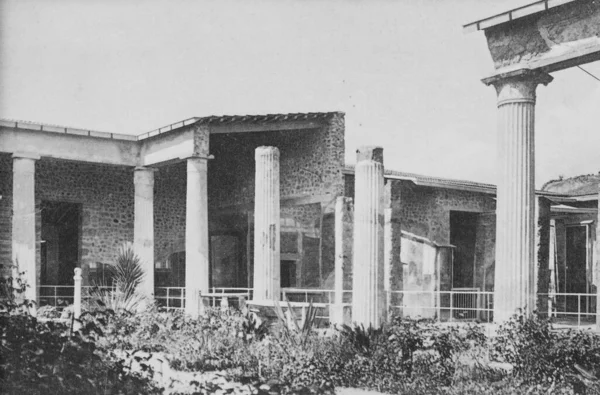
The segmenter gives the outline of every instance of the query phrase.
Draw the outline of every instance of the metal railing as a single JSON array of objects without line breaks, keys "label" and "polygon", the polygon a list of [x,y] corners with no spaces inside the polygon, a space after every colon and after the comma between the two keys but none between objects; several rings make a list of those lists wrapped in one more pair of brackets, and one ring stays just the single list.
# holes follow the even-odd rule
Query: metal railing
[{"label": "metal railing", "polygon": [[548,316],[553,318],[554,322],[559,324],[583,326],[595,324],[598,316],[597,307],[597,295],[585,293],[538,293],[538,299],[543,298],[547,300],[548,311]]},{"label": "metal railing", "polygon": [[[74,295],[75,287],[72,285],[40,285],[38,288],[38,304],[40,307],[44,306],[65,307],[74,303]],[[114,287],[108,286],[99,287],[95,286],[81,286],[82,293],[81,291],[82,302],[87,304],[93,297],[91,290],[94,289],[99,289],[105,291],[114,290]]]},{"label": "metal railing", "polygon": [[439,321],[468,321],[493,322],[493,292],[481,291],[475,288],[465,288],[448,291],[423,291],[419,290],[409,291],[390,291],[390,304],[394,312],[406,317],[415,317],[435,319]]},{"label": "metal railing", "polygon": [[[224,287],[210,287],[209,293],[203,294],[203,298],[207,298],[210,306],[215,307],[220,306],[223,298],[227,298],[229,305],[237,306],[239,298],[242,297],[247,300],[251,298],[252,294],[252,288]],[[185,308],[185,287],[154,287],[155,294],[154,297],[160,307],[166,308],[167,311],[175,309],[181,309]]]}]

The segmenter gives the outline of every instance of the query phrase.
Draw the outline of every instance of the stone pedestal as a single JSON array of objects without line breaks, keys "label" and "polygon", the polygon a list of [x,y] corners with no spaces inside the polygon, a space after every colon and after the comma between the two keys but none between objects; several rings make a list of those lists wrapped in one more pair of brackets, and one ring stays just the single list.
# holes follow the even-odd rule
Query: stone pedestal
[{"label": "stone pedestal", "polygon": [[361,147],[357,152],[357,163],[355,169],[354,241],[353,256],[353,286],[352,309],[352,321],[359,325],[378,327],[385,322],[387,315],[385,284],[384,251],[384,182],[383,149],[378,147]]},{"label": "stone pedestal", "polygon": [[200,310],[200,293],[209,293],[209,245],[208,222],[207,175],[207,165],[208,157],[192,157],[187,159],[186,219],[186,230],[185,234],[186,260],[185,284],[186,292],[186,304],[185,309],[186,313],[194,317],[198,315]]},{"label": "stone pedestal", "polygon": [[13,206],[12,229],[12,264],[18,265],[18,272],[24,272],[24,279],[27,284],[25,298],[37,302],[38,278],[36,259],[35,194],[35,162],[40,156],[14,153],[13,158]]},{"label": "stone pedestal", "polygon": [[134,251],[139,258],[144,270],[145,274],[139,290],[148,296],[154,295],[154,176],[155,168],[137,167],[134,172]]},{"label": "stone pedestal", "polygon": [[487,84],[493,84],[497,90],[498,100],[498,158],[497,227],[494,305],[494,321],[499,322],[504,321],[521,309],[530,312],[535,309],[535,236],[536,232],[535,215],[535,195],[534,124],[535,92],[537,85],[549,83],[553,78],[544,73],[527,70],[519,70],[510,74],[483,80]]},{"label": "stone pedestal", "polygon": [[255,157],[256,166],[255,181],[254,237],[254,280],[253,299],[258,301],[267,300],[280,300],[280,190],[279,167],[279,150],[275,147],[263,147],[256,148]]}]

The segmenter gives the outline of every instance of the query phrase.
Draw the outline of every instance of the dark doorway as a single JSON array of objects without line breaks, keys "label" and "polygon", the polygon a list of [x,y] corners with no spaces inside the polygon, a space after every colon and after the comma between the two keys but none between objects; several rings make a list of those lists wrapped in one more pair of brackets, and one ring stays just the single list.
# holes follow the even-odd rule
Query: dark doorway
[{"label": "dark doorway", "polygon": [[453,288],[470,288],[474,287],[475,262],[476,228],[478,214],[469,212],[450,211],[450,244],[456,247],[454,251],[453,271],[452,284]]},{"label": "dark doorway", "polygon": [[245,274],[241,269],[240,239],[234,235],[217,235],[210,238],[211,258],[211,286],[219,288],[233,288],[243,286],[242,282],[246,278]]},{"label": "dark doorway", "polygon": [[79,266],[80,250],[81,204],[64,202],[41,201],[41,235],[42,239],[41,250],[41,285],[73,285],[74,269]]},{"label": "dark doorway", "polygon": [[282,260],[280,264],[280,284],[281,288],[293,288],[297,286],[296,279],[296,261],[290,260]]},{"label": "dark doorway", "polygon": [[[565,292],[571,294],[582,294],[589,293],[589,285],[587,273],[588,261],[588,231],[587,226],[570,226],[566,228],[566,256],[565,279]],[[566,297],[567,312],[576,312],[580,307],[583,311],[587,311],[587,298],[577,296],[569,297]]]}]

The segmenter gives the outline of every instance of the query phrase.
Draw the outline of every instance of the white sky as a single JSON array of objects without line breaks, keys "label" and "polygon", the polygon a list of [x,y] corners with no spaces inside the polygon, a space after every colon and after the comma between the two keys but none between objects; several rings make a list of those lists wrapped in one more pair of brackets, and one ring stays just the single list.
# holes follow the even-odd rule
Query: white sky
[{"label": "white sky", "polygon": [[[32,0],[0,1],[0,117],[36,121],[111,132],[138,134],[193,116],[328,111],[346,112],[346,160],[353,163],[357,145],[384,145],[385,164],[389,169],[495,183],[496,123],[495,90],[479,82],[493,70],[483,33],[462,34],[461,25],[529,2],[488,0],[354,1],[236,1]],[[538,87],[538,104],[536,109],[537,185],[556,177],[600,172],[600,83],[577,69],[554,73],[555,80],[547,87]],[[600,61],[583,67],[600,77]]]}]

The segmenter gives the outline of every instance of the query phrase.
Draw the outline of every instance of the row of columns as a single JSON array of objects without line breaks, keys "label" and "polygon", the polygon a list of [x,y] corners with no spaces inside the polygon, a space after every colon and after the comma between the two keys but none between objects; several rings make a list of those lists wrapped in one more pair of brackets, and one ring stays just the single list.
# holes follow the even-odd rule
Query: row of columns
[{"label": "row of columns", "polygon": [[[208,292],[209,283],[208,216],[207,183],[207,157],[196,156],[187,159],[186,224],[186,296],[186,311],[191,314],[198,314],[198,294]],[[27,285],[25,297],[30,300],[37,300],[38,278],[36,259],[35,163],[39,156],[20,153],[14,153],[13,158],[13,209],[12,232],[12,259],[18,266],[18,271],[23,273]],[[157,169],[146,167],[137,167],[134,171],[134,250],[140,259],[146,273],[139,289],[149,296],[154,293],[154,176]]]}]

